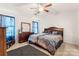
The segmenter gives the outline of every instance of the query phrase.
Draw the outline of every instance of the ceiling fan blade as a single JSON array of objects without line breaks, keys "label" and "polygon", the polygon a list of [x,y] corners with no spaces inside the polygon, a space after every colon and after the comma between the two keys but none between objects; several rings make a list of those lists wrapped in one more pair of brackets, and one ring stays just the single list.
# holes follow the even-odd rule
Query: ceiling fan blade
[{"label": "ceiling fan blade", "polygon": [[53,4],[49,4],[45,5],[45,7],[53,6],[51,5]]},{"label": "ceiling fan blade", "polygon": [[49,10],[44,9],[45,12],[49,12]]}]

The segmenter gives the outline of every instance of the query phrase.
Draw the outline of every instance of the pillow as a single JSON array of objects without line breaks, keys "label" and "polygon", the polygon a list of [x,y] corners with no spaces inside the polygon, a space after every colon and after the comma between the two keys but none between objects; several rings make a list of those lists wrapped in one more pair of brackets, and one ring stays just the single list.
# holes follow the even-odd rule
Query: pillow
[{"label": "pillow", "polygon": [[46,31],[45,29],[44,33],[48,33],[47,29]]},{"label": "pillow", "polygon": [[45,28],[44,33],[52,34],[52,31],[47,29],[46,30]]},{"label": "pillow", "polygon": [[63,35],[63,32],[59,31],[58,30],[57,35]]},{"label": "pillow", "polygon": [[53,31],[52,33],[53,35],[57,35],[57,31]]}]

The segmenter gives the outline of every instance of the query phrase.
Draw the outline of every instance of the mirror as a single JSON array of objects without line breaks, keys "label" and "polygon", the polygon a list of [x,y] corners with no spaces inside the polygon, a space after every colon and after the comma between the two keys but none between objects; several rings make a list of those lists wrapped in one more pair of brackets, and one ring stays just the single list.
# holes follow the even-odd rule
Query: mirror
[{"label": "mirror", "polygon": [[21,32],[31,32],[31,24],[30,23],[22,22],[21,23]]}]

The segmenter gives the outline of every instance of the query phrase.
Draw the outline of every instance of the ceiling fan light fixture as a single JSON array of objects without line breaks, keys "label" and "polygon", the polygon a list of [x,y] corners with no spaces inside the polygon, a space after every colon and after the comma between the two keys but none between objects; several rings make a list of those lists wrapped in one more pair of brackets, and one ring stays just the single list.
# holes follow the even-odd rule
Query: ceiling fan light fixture
[{"label": "ceiling fan light fixture", "polygon": [[41,7],[40,6],[39,11],[44,11],[44,9],[45,8]]}]

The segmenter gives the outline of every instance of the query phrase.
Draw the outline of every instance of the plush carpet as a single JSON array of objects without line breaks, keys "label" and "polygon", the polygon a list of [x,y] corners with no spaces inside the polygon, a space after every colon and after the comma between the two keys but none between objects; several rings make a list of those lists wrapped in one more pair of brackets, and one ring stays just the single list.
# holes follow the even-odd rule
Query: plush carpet
[{"label": "plush carpet", "polygon": [[12,50],[8,52],[7,53],[8,56],[48,56],[48,55],[40,51],[33,47],[29,45],[25,45],[27,46],[24,46],[14,50]]}]

